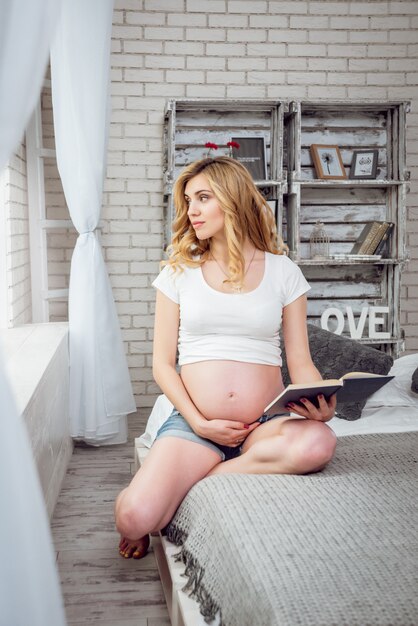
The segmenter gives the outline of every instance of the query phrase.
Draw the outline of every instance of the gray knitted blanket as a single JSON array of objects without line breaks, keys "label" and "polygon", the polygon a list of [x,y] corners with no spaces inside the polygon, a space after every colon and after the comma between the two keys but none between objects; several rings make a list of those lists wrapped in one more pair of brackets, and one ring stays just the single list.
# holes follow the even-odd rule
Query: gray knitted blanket
[{"label": "gray knitted blanket", "polygon": [[199,483],[189,492],[167,529],[168,538],[181,547],[180,557],[186,565],[187,589],[200,603],[201,612],[209,622],[220,608],[222,626],[416,626],[418,622],[418,432],[412,433],[362,435],[340,438],[334,460],[323,472],[306,476],[272,475],[229,475],[208,477]]}]

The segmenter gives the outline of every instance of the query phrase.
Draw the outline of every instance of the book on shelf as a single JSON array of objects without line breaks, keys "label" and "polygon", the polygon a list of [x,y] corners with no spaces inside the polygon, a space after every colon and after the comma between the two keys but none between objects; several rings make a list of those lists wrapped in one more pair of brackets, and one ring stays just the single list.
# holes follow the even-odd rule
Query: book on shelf
[{"label": "book on shelf", "polygon": [[388,227],[380,240],[374,253],[374,255],[380,255],[384,257],[388,256],[389,250],[389,239],[392,232],[394,228],[394,223],[389,221]]},{"label": "book on shelf", "polygon": [[351,251],[351,254],[365,254],[365,253],[371,242],[371,241],[377,232],[380,226],[381,222],[374,221],[369,223],[365,225],[354,245]]},{"label": "book on shelf", "polygon": [[386,232],[391,230],[394,224],[390,222],[384,222],[374,221],[365,225],[356,242],[355,242],[350,254],[357,255],[370,255],[374,253]]},{"label": "book on shelf", "polygon": [[393,226],[394,224],[390,222],[383,222],[380,226],[370,243],[366,253],[370,254],[374,254],[379,244],[385,236]]},{"label": "book on shelf", "polygon": [[282,412],[287,411],[287,406],[289,402],[300,403],[300,398],[306,398],[318,406],[317,396],[322,393],[327,399],[335,393],[337,394],[337,403],[352,402],[358,402],[366,399],[395,377],[388,375],[381,375],[364,372],[350,372],[338,379],[333,379],[321,380],[309,383],[305,383],[290,384],[264,409],[264,413],[271,415]]}]

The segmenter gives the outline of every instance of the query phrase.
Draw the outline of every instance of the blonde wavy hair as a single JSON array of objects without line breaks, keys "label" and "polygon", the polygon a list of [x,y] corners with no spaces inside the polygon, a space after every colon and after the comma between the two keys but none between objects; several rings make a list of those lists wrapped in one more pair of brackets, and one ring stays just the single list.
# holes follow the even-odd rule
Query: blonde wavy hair
[{"label": "blonde wavy hair", "polygon": [[197,238],[188,216],[188,205],[185,198],[185,189],[188,182],[199,174],[204,174],[208,180],[211,189],[224,213],[225,231],[229,253],[229,264],[228,268],[230,279],[225,281],[241,287],[244,278],[245,260],[242,253],[244,241],[247,237],[256,249],[276,254],[287,254],[288,248],[278,236],[275,221],[270,207],[254,183],[249,171],[238,161],[226,156],[199,160],[187,166],[180,174],[175,183],[173,193],[176,212],[171,243],[167,249],[169,259],[163,263],[181,271],[181,266],[197,267],[203,264],[210,255],[210,238],[202,241]]}]

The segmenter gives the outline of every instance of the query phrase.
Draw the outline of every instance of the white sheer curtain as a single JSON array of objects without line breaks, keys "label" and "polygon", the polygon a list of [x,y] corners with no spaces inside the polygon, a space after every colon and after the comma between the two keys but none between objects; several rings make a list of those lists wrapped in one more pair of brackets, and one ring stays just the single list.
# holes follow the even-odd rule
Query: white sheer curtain
[{"label": "white sheer curtain", "polygon": [[[54,553],[45,506],[36,468],[24,424],[18,415],[0,354],[0,500],[1,504],[0,527],[0,626],[44,626],[48,624],[62,626],[66,624],[54,557]],[[0,0],[0,172],[22,137],[27,122],[39,95],[46,66],[50,40],[60,4],[59,0]]]},{"label": "white sheer curtain", "polygon": [[60,5],[60,0],[0,0],[0,169],[1,171],[22,137],[27,123],[39,96],[42,80],[44,76],[50,44],[50,36],[55,25]]},{"label": "white sheer curtain", "polygon": [[51,73],[54,121],[58,167],[71,218],[79,234],[72,258],[69,301],[70,349],[70,412],[72,435],[94,445],[126,442],[126,414],[136,410],[114,302],[97,232],[100,216],[107,149],[110,53],[113,0],[64,0],[59,24],[51,53]]}]

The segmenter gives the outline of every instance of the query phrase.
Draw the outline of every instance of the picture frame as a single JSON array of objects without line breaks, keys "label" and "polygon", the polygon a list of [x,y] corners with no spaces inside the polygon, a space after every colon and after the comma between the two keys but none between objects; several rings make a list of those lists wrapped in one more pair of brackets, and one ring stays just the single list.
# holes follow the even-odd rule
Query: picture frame
[{"label": "picture frame", "polygon": [[250,173],[255,181],[260,181],[267,180],[267,168],[266,151],[265,138],[261,136],[261,137],[242,136],[240,137],[231,137],[231,142],[236,142],[240,148],[232,147],[232,157],[242,163]]},{"label": "picture frame", "polygon": [[353,152],[353,155],[350,168],[350,179],[376,179],[378,160],[378,149],[371,149],[369,150],[357,150]]},{"label": "picture frame", "polygon": [[266,198],[266,201],[269,206],[276,221],[277,224],[278,210],[278,199],[272,198]]},{"label": "picture frame", "polygon": [[322,179],[340,180],[347,179],[347,174],[344,167],[340,151],[338,145],[332,145],[312,144],[310,147],[310,153],[314,165],[317,178]]}]

